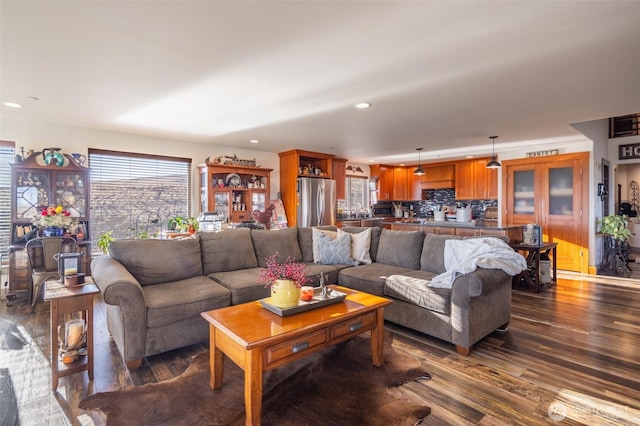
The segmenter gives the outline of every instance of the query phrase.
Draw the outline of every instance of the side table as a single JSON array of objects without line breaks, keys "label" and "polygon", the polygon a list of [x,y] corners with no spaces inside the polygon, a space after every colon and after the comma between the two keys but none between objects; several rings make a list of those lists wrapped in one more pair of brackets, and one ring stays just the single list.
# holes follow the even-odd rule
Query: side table
[{"label": "side table", "polygon": [[[525,289],[538,293],[556,285],[557,275],[557,255],[556,251],[557,247],[557,243],[553,242],[544,242],[538,245],[519,243],[509,244],[513,249],[519,252],[523,252],[528,264],[530,268],[513,277],[513,288],[519,289],[522,288],[521,284],[523,280],[526,285]],[[540,279],[540,270],[541,252],[551,252],[551,262],[550,281],[547,283],[542,283]]]},{"label": "side table", "polygon": [[[94,377],[93,350],[93,301],[95,294],[99,293],[99,290],[90,277],[86,277],[86,283],[75,286],[66,286],[57,280],[49,280],[45,282],[44,295],[44,300],[50,302],[51,347],[52,391],[57,391],[58,378],[86,370],[91,381]],[[59,319],[66,314],[69,314],[80,311],[87,327],[87,351],[86,360],[81,357],[72,363],[64,364],[58,357],[58,331]]]}]

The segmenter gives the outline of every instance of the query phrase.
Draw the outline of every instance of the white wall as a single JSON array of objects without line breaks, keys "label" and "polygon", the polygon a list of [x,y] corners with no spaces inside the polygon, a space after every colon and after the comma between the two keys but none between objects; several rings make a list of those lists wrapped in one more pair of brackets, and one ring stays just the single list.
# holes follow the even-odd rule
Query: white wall
[{"label": "white wall", "polygon": [[[205,158],[209,156],[231,155],[235,154],[242,159],[255,159],[260,167],[273,169],[270,176],[271,186],[270,190],[272,199],[276,198],[280,188],[279,177],[279,156],[274,153],[214,145],[194,143],[185,141],[164,139],[98,130],[27,122],[15,120],[1,119],[0,124],[0,139],[15,142],[18,154],[21,147],[38,151],[48,147],[59,147],[63,153],[77,152],[87,156],[88,148],[191,158],[193,163],[193,182],[199,182],[198,170],[197,165],[204,162]],[[196,183],[194,187],[192,210],[193,214],[197,215],[199,211],[199,187]]]}]

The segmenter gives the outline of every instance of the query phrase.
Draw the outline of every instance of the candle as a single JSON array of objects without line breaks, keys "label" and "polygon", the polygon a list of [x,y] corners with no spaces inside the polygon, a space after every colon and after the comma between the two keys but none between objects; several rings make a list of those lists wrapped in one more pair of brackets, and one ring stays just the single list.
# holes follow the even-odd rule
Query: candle
[{"label": "candle", "polygon": [[309,286],[304,286],[302,287],[301,288],[301,300],[305,301],[309,301],[313,299],[314,290],[313,287]]},{"label": "candle", "polygon": [[65,268],[64,271],[64,275],[72,275],[77,274],[77,268]]}]

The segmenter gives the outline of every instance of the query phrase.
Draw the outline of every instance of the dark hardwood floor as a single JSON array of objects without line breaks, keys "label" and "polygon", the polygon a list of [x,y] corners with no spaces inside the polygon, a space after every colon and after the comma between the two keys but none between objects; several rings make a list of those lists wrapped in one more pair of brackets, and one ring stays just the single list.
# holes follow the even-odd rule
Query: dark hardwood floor
[{"label": "dark hardwood floor", "polygon": [[[416,354],[433,379],[405,385],[404,390],[431,407],[433,411],[424,424],[533,425],[537,424],[590,425],[640,424],[640,280],[614,277],[588,276],[560,273],[559,285],[539,294],[513,290],[512,320],[506,333],[495,332],[477,344],[469,357],[459,356],[450,344],[389,324],[385,326],[395,333],[394,345]],[[192,357],[207,349],[206,344],[196,345],[145,359],[141,368],[131,373],[126,370],[106,329],[103,303],[98,296],[95,305],[95,379],[90,383],[85,372],[61,379],[57,392],[52,392],[49,365],[49,304],[41,302],[32,314],[25,300],[18,300],[14,307],[7,307],[4,299],[0,306],[0,367],[9,369],[17,398],[21,425],[40,425],[91,424],[89,419],[78,407],[79,401],[89,394],[165,380],[182,373]],[[640,267],[634,266],[632,277],[640,278]]]}]

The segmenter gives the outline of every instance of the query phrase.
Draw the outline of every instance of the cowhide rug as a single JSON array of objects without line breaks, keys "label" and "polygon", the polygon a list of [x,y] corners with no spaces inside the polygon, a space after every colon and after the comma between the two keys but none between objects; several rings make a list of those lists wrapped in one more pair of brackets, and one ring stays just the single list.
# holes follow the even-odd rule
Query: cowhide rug
[{"label": "cowhide rug", "polygon": [[[422,370],[418,359],[391,347],[392,334],[386,332],[384,354],[385,365],[379,368],[372,365],[369,338],[360,336],[264,374],[262,420],[262,425],[415,425],[430,413],[430,408],[413,401],[400,388],[402,384],[420,378],[428,378],[429,374]],[[209,389],[208,352],[197,355],[183,374],[172,379],[125,390],[96,394],[81,401],[80,408],[85,409],[97,425],[244,425],[244,372],[231,361],[225,358],[225,369],[222,389],[214,390]]]}]

